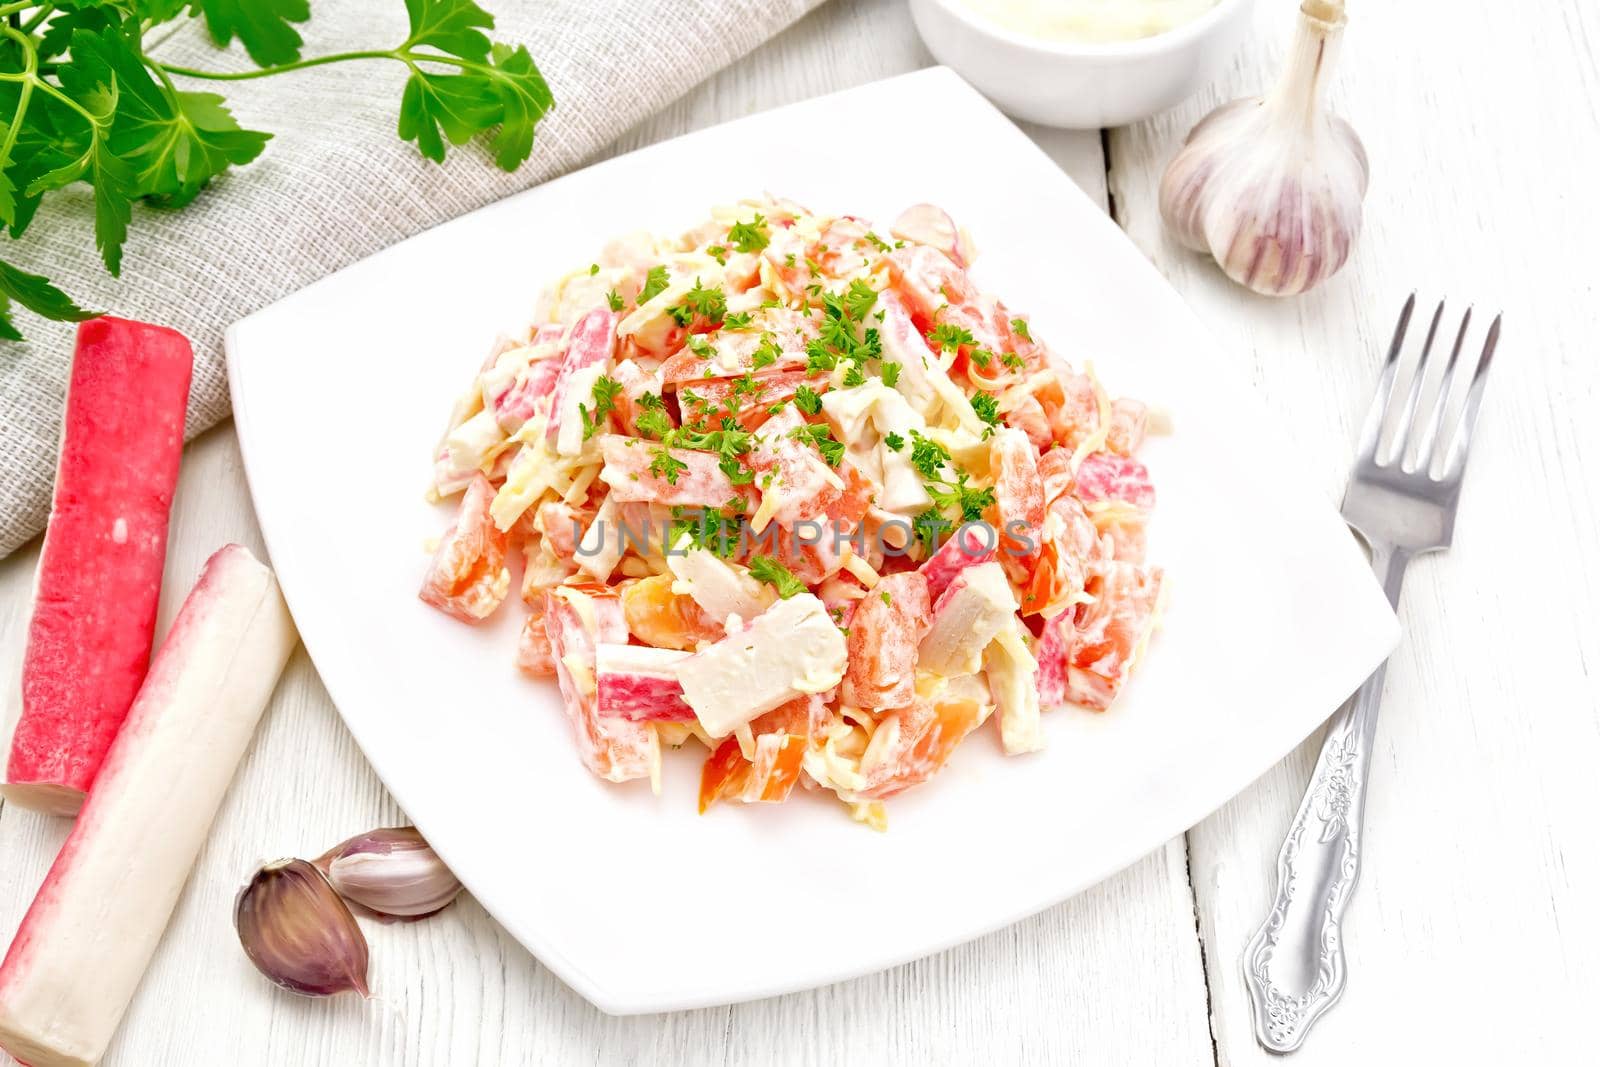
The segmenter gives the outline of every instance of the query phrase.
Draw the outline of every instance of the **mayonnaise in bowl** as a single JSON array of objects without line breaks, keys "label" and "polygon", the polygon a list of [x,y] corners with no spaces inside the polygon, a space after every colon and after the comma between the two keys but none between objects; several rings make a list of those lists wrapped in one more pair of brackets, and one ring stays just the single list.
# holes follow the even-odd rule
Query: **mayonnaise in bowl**
[{"label": "mayonnaise in bowl", "polygon": [[1218,5],[1219,0],[958,0],[969,10],[1006,30],[1043,41],[1079,43],[1099,43],[1128,41],[1159,35],[1198,18]]}]

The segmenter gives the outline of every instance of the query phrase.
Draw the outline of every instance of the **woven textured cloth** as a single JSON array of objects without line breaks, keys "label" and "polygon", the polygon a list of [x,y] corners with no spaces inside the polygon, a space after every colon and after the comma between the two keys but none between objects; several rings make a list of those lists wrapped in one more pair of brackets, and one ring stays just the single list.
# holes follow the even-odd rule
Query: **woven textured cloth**
[{"label": "woven textured cloth", "polygon": [[[800,17],[820,0],[484,0],[496,19],[494,39],[526,44],[550,84],[557,106],[540,122],[531,158],[515,174],[502,173],[475,145],[453,151],[443,167],[425,160],[394,133],[405,69],[394,61],[354,61],[237,83],[187,82],[179,87],[221,91],[242,125],[276,134],[261,158],[221,178],[184,211],[164,213],[136,205],[120,280],[106,275],[93,248],[91,190],[79,186],[48,201],[21,244],[5,246],[0,255],[24,269],[46,274],[83,306],[177,328],[192,340],[196,359],[187,425],[190,437],[219,422],[230,411],[221,335],[230,322],[401,239],[580,165],[635,124]],[[0,343],[0,558],[42,530],[47,516],[74,326],[42,321],[17,308],[26,344]],[[305,55],[398,43],[407,35],[401,0],[319,0],[304,27]],[[151,48],[166,63],[204,69],[244,69],[240,48],[218,52],[196,22]]]}]

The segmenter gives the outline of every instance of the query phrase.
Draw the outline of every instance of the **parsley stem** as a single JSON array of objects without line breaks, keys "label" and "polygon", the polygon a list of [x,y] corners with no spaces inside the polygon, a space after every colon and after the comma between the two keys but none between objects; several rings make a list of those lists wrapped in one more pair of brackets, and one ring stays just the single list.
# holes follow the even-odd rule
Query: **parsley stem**
[{"label": "parsley stem", "polygon": [[31,40],[27,35],[7,25],[3,27],[4,34],[18,42],[24,57],[24,68],[18,98],[12,118],[7,127],[3,143],[0,143],[0,171],[9,163],[12,150],[22,127],[24,118],[28,109],[33,88],[36,79],[37,55]]},{"label": "parsley stem", "polygon": [[55,11],[55,4],[47,3],[39,6],[37,10],[26,20],[22,24],[21,28],[23,32],[30,33]]},{"label": "parsley stem", "polygon": [[380,50],[363,50],[329,54],[286,64],[239,72],[224,72],[206,71],[169,64],[154,64],[170,74],[186,77],[221,81],[245,80],[350,60],[369,59],[395,59],[404,61],[404,57],[394,51]]},{"label": "parsley stem", "polygon": [[18,0],[15,2],[0,5],[0,18],[8,17],[14,14],[17,14],[35,5],[27,0]]}]

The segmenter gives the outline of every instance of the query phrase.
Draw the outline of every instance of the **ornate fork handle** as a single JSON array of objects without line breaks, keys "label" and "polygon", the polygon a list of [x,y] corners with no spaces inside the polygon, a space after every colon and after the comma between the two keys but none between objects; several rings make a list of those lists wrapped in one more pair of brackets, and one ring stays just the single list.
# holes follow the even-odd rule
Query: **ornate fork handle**
[{"label": "ornate fork handle", "polygon": [[[1268,916],[1247,947],[1242,964],[1253,1007],[1258,1041],[1271,1052],[1285,1053],[1297,1050],[1314,1021],[1337,1001],[1344,988],[1346,974],[1340,922],[1360,869],[1362,821],[1368,770],[1386,667],[1381,664],[1330,720],[1313,776],[1279,854],[1277,893]],[[1408,555],[1387,544],[1372,543],[1372,563],[1392,604],[1397,604]]]}]

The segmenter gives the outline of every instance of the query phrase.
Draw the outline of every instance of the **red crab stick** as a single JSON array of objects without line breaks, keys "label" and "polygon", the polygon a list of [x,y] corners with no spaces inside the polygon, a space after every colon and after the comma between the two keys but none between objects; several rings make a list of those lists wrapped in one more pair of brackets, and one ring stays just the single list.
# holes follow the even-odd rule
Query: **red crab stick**
[{"label": "red crab stick", "polygon": [[35,601],[23,667],[21,709],[7,749],[0,795],[17,804],[67,816],[78,810],[145,677],[150,653],[165,555],[170,504],[178,472],[192,362],[191,346],[181,334],[163,327],[103,316],[80,325],[71,371],[52,510],[37,572]]}]

